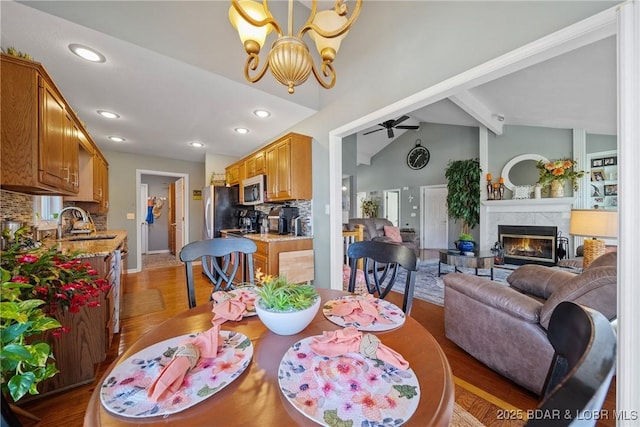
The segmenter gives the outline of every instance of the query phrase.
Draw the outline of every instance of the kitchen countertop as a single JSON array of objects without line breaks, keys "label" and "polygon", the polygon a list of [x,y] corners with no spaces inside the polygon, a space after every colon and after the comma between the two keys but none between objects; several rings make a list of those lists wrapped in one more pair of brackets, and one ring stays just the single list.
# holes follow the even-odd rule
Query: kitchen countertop
[{"label": "kitchen countertop", "polygon": [[313,236],[302,236],[286,235],[282,235],[275,233],[268,233],[264,234],[260,233],[248,233],[242,234],[240,229],[224,229],[220,232],[225,233],[229,236],[238,237],[244,237],[255,241],[268,242],[266,243],[272,242],[285,241],[298,240],[313,239]]},{"label": "kitchen countertop", "polygon": [[[123,245],[123,243],[127,237],[127,232],[124,230],[107,230],[88,234],[68,235],[59,240],[51,240],[41,242],[45,245],[52,247],[57,247],[58,251],[64,254],[68,254],[76,251],[80,252],[79,257],[83,258],[87,257],[102,256],[106,256]],[[107,235],[116,237],[109,239],[88,239]]]}]

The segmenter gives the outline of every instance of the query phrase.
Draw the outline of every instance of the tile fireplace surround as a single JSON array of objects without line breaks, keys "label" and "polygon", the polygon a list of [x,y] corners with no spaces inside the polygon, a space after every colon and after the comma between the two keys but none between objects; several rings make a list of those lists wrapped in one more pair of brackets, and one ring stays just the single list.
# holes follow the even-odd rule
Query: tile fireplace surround
[{"label": "tile fireplace surround", "polygon": [[[498,239],[498,225],[523,225],[556,226],[561,236],[571,239],[569,233],[570,214],[575,197],[566,197],[562,198],[521,199],[503,200],[482,200],[480,213],[481,223],[480,240],[482,250],[489,250]],[[572,246],[569,253],[574,250]]]}]

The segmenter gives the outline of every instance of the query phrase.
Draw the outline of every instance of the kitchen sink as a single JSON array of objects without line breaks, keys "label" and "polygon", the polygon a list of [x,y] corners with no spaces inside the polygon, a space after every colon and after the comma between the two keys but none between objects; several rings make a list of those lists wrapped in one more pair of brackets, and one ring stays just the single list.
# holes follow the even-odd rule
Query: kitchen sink
[{"label": "kitchen sink", "polygon": [[117,237],[117,235],[106,234],[106,235],[83,236],[81,237],[74,237],[66,239],[66,241],[81,241],[102,240],[108,240],[113,239]]}]

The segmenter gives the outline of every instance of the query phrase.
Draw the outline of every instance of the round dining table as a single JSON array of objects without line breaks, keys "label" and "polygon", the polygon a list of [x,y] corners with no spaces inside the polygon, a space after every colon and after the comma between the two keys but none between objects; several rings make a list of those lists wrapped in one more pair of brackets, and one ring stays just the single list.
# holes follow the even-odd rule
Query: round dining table
[{"label": "round dining table", "polygon": [[[257,316],[246,317],[236,322],[228,321],[222,325],[222,330],[236,331],[248,337],[254,346],[253,357],[249,366],[238,378],[216,393],[205,400],[180,412],[169,415],[141,418],[131,418],[114,414],[105,409],[101,402],[101,385],[118,364],[142,350],[161,341],[181,335],[204,331],[211,327],[213,303],[209,302],[183,312],[156,326],[136,342],[111,364],[93,392],[85,414],[84,425],[89,427],[134,425],[237,426],[313,426],[317,424],[298,411],[287,399],[280,390],[278,379],[279,364],[283,356],[292,345],[304,338],[340,328],[325,317],[321,308],[309,326],[298,334],[287,336],[278,335],[267,329]],[[420,387],[420,399],[417,409],[404,426],[448,426],[452,415],[454,403],[454,385],[451,369],[443,351],[432,335],[414,319],[408,316],[400,328],[375,333],[382,343],[401,354],[407,361],[418,379]],[[339,290],[318,289],[323,304],[328,301],[348,294]]]}]

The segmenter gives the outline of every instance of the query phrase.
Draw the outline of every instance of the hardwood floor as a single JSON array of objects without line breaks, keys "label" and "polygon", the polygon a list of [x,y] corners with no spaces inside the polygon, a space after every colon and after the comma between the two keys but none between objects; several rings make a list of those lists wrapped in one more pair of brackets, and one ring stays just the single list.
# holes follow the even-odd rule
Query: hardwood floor
[{"label": "hardwood floor", "polygon": [[[124,297],[133,292],[157,287],[162,292],[166,310],[125,319],[121,323],[121,332],[117,334],[105,361],[97,366],[97,374],[94,383],[83,386],[61,393],[40,398],[21,404],[20,407],[40,417],[41,422],[35,422],[22,416],[19,417],[24,426],[60,426],[71,427],[83,425],[84,414],[89,398],[95,387],[99,386],[101,378],[108,367],[119,355],[142,335],[168,318],[188,308],[185,285],[184,272],[183,267],[167,267],[147,270],[134,274],[127,275],[124,290]],[[444,309],[440,307],[415,298],[411,315],[426,328],[440,344],[446,354],[455,376],[523,410],[534,409],[539,401],[537,397],[487,368],[460,349],[444,336]],[[612,414],[615,407],[615,380],[607,397],[604,408]],[[207,301],[209,293],[207,285],[197,286],[197,301]],[[391,301],[401,306],[402,300],[400,294],[392,294]],[[603,420],[598,426],[614,426],[613,420]],[[203,280],[200,274],[196,274],[197,280]]]}]

